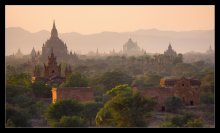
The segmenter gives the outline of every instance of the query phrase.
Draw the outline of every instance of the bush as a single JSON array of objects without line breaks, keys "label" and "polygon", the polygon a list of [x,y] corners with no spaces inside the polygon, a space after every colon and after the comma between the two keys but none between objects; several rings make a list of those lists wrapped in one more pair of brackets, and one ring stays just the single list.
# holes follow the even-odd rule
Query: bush
[{"label": "bush", "polygon": [[174,115],[172,116],[168,115],[166,116],[165,121],[160,124],[161,127],[203,127],[203,123],[202,119],[199,118],[195,118],[195,115],[193,113],[189,112],[179,115]]},{"label": "bush", "polygon": [[184,126],[189,127],[203,127],[203,120],[199,118],[197,119],[196,119],[186,122],[188,123]]}]

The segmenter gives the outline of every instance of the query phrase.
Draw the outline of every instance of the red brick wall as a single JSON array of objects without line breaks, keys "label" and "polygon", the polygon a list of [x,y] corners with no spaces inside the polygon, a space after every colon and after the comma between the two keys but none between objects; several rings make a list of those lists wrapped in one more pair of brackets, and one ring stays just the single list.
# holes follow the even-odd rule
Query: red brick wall
[{"label": "red brick wall", "polygon": [[156,99],[158,104],[157,103],[156,109],[162,110],[160,109],[162,108],[160,107],[165,106],[165,102],[168,97],[176,96],[182,99],[182,100],[185,104],[186,105],[191,105],[189,104],[193,103],[193,105],[198,105],[200,102],[200,88],[199,84],[197,85],[191,85],[191,81],[190,79],[182,78],[178,80],[177,80],[174,86],[169,88],[162,87],[158,88],[153,88],[139,89],[135,87],[132,89],[136,92],[140,92],[143,96],[155,98]]},{"label": "red brick wall", "polygon": [[179,80],[178,81],[174,87],[175,92],[175,96],[179,96],[184,102],[186,105],[190,105],[191,100],[193,103],[193,105],[198,105],[200,102],[200,91],[199,86],[193,86],[190,84],[190,80],[183,78]]},{"label": "red brick wall", "polygon": [[164,104],[166,103],[164,103],[167,98],[173,96],[173,92],[172,88],[165,88],[159,87],[161,88],[148,88],[143,90],[139,90],[139,91],[143,96],[148,97],[155,98],[155,99],[157,102],[157,104],[155,108],[158,110],[161,110],[161,107],[166,105]]},{"label": "red brick wall", "polygon": [[89,87],[70,87],[66,88],[58,88],[57,91],[57,98],[58,102],[60,100],[69,99],[73,99],[78,100],[82,102],[90,101],[94,101],[93,89]]}]

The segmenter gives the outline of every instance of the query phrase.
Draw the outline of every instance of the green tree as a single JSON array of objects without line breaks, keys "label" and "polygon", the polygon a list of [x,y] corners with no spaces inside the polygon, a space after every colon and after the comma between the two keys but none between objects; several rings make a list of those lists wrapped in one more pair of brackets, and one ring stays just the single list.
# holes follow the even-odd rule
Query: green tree
[{"label": "green tree", "polygon": [[18,106],[15,106],[10,104],[6,104],[6,123],[7,121],[6,125],[8,126],[21,127],[29,127],[31,126],[29,122],[29,114],[27,113],[28,112]]},{"label": "green tree", "polygon": [[183,112],[182,114],[174,115],[167,115],[164,122],[162,122],[160,126],[163,127],[203,127],[203,120],[200,118],[196,118],[196,116],[191,112]]},{"label": "green tree", "polygon": [[84,65],[79,65],[81,66],[78,66],[73,70],[80,73],[87,74],[89,71],[89,67]]},{"label": "green tree", "polygon": [[172,96],[174,97],[168,97],[165,102],[165,106],[167,107],[167,111],[171,112],[175,112],[179,110],[177,109],[181,109],[183,106],[181,99],[178,97]]},{"label": "green tree", "polygon": [[83,75],[79,73],[73,73],[75,74],[71,74],[66,80],[63,84],[60,85],[63,87],[87,87],[88,86],[88,82],[87,78]]},{"label": "green tree", "polygon": [[45,114],[46,118],[47,119],[49,124],[52,126],[53,126],[60,120],[62,116],[70,116],[77,115],[81,116],[81,112],[83,111],[83,105],[78,102],[79,101],[73,100],[62,100],[64,101],[60,101],[54,104],[51,104],[47,109]]},{"label": "green tree", "polygon": [[123,72],[118,71],[114,71],[112,72],[107,72],[102,75],[99,80],[99,83],[103,84],[105,89],[108,90],[109,90],[114,87],[120,84],[129,84],[130,86],[132,79],[132,77],[131,77],[127,74]]},{"label": "green tree", "polygon": [[31,90],[32,89],[21,86],[13,85],[6,85],[6,102],[12,104],[13,104],[17,106],[21,106],[19,107],[28,109],[29,106],[34,103],[33,94],[32,95]]},{"label": "green tree", "polygon": [[110,100],[106,102],[103,108],[97,113],[96,120],[96,125],[99,126],[121,127],[131,127],[146,126],[145,120],[144,117],[147,112],[150,112],[155,104],[155,102],[151,100],[143,98],[139,93],[133,93],[128,85],[120,85],[107,92],[107,94],[111,96]]},{"label": "green tree", "polygon": [[171,75],[172,73],[172,75],[181,76],[187,76],[185,77],[190,76],[191,77],[192,76],[196,73],[198,72],[198,71],[195,66],[191,65],[193,64],[185,63],[177,63],[172,69]]},{"label": "green tree", "polygon": [[35,95],[35,96],[40,97],[44,97],[48,98],[51,97],[51,88],[49,86],[45,85],[45,83],[41,81],[37,81],[35,82],[31,85],[33,92]]},{"label": "green tree", "polygon": [[93,126],[93,123],[95,123],[95,118],[97,113],[102,106],[103,105],[98,103],[92,102],[88,102],[90,103],[85,103],[84,108],[82,114],[83,112],[83,118],[88,121],[89,126]]},{"label": "green tree", "polygon": [[214,92],[214,72],[212,71],[208,72],[210,71],[206,72],[205,73],[205,74],[201,81],[202,85],[201,83],[202,91],[208,92],[209,91]]},{"label": "green tree", "polygon": [[60,119],[59,124],[58,124],[55,126],[62,127],[83,127],[87,126],[85,120],[78,116],[64,116]]},{"label": "green tree", "polygon": [[22,86],[28,88],[31,86],[31,76],[27,73],[19,73],[21,74],[16,74],[8,76],[7,80],[6,81],[6,85],[11,85]]},{"label": "green tree", "polygon": [[160,76],[156,74],[146,74],[142,76],[137,76],[135,80],[134,80],[132,84],[136,86],[141,89],[143,89],[149,87],[159,87],[160,83],[159,85],[161,77],[162,76]]}]

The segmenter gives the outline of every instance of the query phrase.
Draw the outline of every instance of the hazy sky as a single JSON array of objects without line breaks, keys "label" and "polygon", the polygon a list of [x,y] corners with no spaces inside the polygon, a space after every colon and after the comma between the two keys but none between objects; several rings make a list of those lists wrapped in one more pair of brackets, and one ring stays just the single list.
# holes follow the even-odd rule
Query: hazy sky
[{"label": "hazy sky", "polygon": [[37,6],[23,5],[25,6],[15,5],[16,6],[6,5],[6,27],[21,27],[27,30],[32,32],[36,32],[42,30],[51,30],[52,21],[55,19],[57,27],[60,33],[71,32],[77,32],[83,34],[87,34],[100,32],[105,31],[110,31],[119,32],[132,31],[140,29],[145,29],[156,28],[162,30],[173,30],[177,31],[194,30],[205,30],[214,29],[214,6],[205,5],[187,6],[182,5],[180,6],[162,6],[154,5],[156,6],[149,5],[135,6],[137,5],[129,6],[123,6],[119,5],[113,6],[94,6],[90,5],[84,6],[80,5],[66,6]]}]

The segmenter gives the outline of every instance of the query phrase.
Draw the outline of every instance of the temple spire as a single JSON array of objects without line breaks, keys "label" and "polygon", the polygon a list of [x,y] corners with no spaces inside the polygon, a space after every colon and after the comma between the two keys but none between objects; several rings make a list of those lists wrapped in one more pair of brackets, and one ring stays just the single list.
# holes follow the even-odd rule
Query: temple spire
[{"label": "temple spire", "polygon": [[55,25],[55,19],[53,22],[53,27],[51,31],[51,38],[56,37],[58,37],[58,33]]},{"label": "temple spire", "polygon": [[168,49],[172,49],[171,43],[169,41],[169,44]]},{"label": "temple spire", "polygon": [[55,28],[56,30],[55,21],[54,19],[53,24],[53,28]]}]

